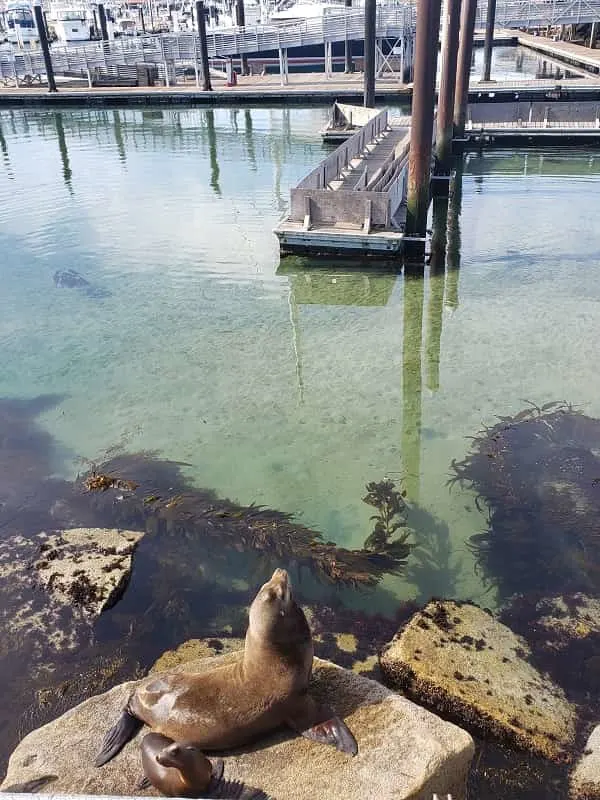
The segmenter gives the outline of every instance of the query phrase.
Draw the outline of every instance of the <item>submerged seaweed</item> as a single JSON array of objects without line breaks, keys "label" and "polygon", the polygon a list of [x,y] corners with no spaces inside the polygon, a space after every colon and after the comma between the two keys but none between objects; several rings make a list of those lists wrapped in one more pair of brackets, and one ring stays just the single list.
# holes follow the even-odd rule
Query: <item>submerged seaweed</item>
[{"label": "submerged seaweed", "polygon": [[406,490],[397,491],[394,481],[387,479],[377,482],[370,482],[366,487],[367,493],[362,501],[378,509],[379,513],[371,516],[371,520],[375,520],[374,529],[364,542],[364,549],[369,552],[381,554],[395,559],[399,567],[404,565],[412,547],[407,541],[412,532],[407,526],[407,505],[405,501]]},{"label": "submerged seaweed", "polygon": [[472,537],[470,543],[484,577],[497,584],[501,596],[527,591],[554,593],[558,591],[582,591],[596,595],[600,590],[600,421],[585,415],[564,402],[552,402],[540,407],[532,406],[511,417],[502,417],[496,425],[482,429],[474,439],[471,452],[463,462],[452,464],[455,475],[450,481],[472,486],[478,493],[478,506],[485,505],[488,511],[488,530]]},{"label": "submerged seaweed", "polygon": [[[218,498],[214,493],[193,488],[185,479],[178,464],[158,461],[153,454],[143,453],[137,455],[119,456],[94,468],[79,481],[87,496],[86,502],[114,515],[116,524],[147,528],[151,522],[165,527],[168,532],[185,536],[201,536],[217,541],[222,548],[230,548],[239,552],[252,551],[263,556],[264,565],[291,562],[299,569],[307,568],[321,580],[357,587],[374,586],[385,573],[398,573],[403,567],[410,548],[405,542],[408,532],[390,541],[392,535],[402,523],[387,521],[383,541],[375,547],[366,545],[364,549],[348,549],[324,541],[321,534],[295,522],[292,515],[255,505],[243,506]],[[164,468],[167,479],[157,484],[155,475],[149,476],[140,467],[149,460]],[[104,489],[91,499],[90,486],[96,487],[100,477],[98,488]],[[393,513],[386,505],[383,513]]]}]

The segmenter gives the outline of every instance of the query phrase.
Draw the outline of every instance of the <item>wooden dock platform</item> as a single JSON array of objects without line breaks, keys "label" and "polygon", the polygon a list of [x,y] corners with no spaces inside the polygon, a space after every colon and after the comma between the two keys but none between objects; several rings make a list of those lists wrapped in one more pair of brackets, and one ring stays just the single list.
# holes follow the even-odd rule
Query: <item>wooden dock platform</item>
[{"label": "wooden dock platform", "polygon": [[410,121],[407,117],[392,119],[384,109],[335,150],[291,191],[290,214],[273,230],[279,239],[281,255],[296,253],[385,257],[401,251],[404,237],[405,205],[410,137]]},{"label": "wooden dock platform", "polygon": [[501,104],[494,103],[470,105],[468,110],[464,143],[477,146],[550,144],[563,146],[575,143],[591,144],[596,145],[600,144],[600,102],[560,102],[521,101]]}]

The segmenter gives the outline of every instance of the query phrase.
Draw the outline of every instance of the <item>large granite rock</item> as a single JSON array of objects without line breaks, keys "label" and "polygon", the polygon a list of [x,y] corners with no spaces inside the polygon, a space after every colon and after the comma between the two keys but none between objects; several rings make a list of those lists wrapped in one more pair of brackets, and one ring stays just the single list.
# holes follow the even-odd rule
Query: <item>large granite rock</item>
[{"label": "large granite rock", "polygon": [[487,612],[474,605],[445,601],[434,601],[412,618],[408,624],[380,655],[380,665],[386,681],[441,714],[480,733],[500,738],[557,762],[569,761],[575,734],[575,709],[567,701],[561,689],[527,662],[530,652],[527,643]]},{"label": "large granite rock", "polygon": [[592,732],[588,740],[583,754],[572,773],[570,782],[571,796],[576,800],[600,800],[600,724]]},{"label": "large granite rock", "polygon": [[[261,789],[277,800],[333,800],[359,798],[430,800],[434,792],[444,796],[449,793],[457,800],[464,797],[467,772],[473,755],[473,744],[469,734],[376,683],[323,661],[316,660],[311,693],[334,706],[345,719],[358,740],[359,754],[353,759],[327,746],[319,745],[285,731],[266,737],[252,746],[225,756],[225,777]],[[135,784],[140,774],[139,743],[144,730],[110,763],[98,770],[91,765],[106,729],[117,717],[135,683],[131,682],[89,699],[52,722],[26,736],[11,756],[3,788],[47,774],[57,775],[58,779],[49,785],[47,791],[53,793],[86,793],[112,795],[135,794]],[[238,652],[181,665],[178,669],[201,672],[240,657]]]}]

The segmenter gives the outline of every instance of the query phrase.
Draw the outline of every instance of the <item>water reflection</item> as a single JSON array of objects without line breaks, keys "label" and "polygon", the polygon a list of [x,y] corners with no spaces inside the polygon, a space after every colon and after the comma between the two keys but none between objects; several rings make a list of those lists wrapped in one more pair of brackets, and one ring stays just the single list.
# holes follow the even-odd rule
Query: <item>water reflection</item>
[{"label": "water reflection", "polygon": [[62,170],[64,182],[70,194],[73,195],[72,176],[64,128],[62,114],[60,113],[55,113],[54,118],[60,154],[62,166]]},{"label": "water reflection", "polygon": [[459,307],[459,279],[461,248],[460,218],[462,206],[462,190],[464,166],[464,157],[460,155],[455,164],[455,172],[451,181],[447,220],[447,268],[445,292],[445,305],[453,310]]},{"label": "water reflection", "polygon": [[211,108],[205,112],[206,120],[209,152],[210,166],[211,172],[210,185],[214,192],[220,197],[222,193],[219,183],[220,170],[217,155],[217,141],[215,129],[214,112]]},{"label": "water reflection", "polygon": [[246,109],[244,113],[244,137],[246,145],[248,161],[255,172],[257,167],[256,162],[256,157],[254,143],[252,115],[249,109]]},{"label": "water reflection", "polygon": [[6,139],[4,135],[1,120],[0,122],[0,150],[2,153],[2,159],[7,169],[8,176],[13,180],[14,176],[12,172]]},{"label": "water reflection", "polygon": [[433,201],[433,211],[428,303],[426,356],[427,370],[427,388],[435,392],[439,387],[439,370],[444,292],[445,286],[445,268],[447,229],[448,198],[436,197]]},{"label": "water reflection", "polygon": [[116,109],[112,111],[113,119],[113,127],[116,144],[120,162],[124,164],[126,163],[126,153],[121,122],[120,112]]},{"label": "water reflection", "polygon": [[409,500],[416,503],[419,499],[421,466],[422,386],[422,332],[424,289],[424,281],[422,277],[405,273],[404,282],[402,361],[402,406],[403,410],[402,425],[401,451],[403,456],[405,485]]}]

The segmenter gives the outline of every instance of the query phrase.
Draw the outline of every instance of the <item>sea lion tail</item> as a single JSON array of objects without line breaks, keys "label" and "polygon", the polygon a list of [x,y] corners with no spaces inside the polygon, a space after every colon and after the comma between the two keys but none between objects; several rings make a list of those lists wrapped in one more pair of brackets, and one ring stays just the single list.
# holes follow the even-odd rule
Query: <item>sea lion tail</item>
[{"label": "sea lion tail", "polygon": [[104,765],[114,757],[138,732],[142,726],[143,722],[131,714],[129,710],[125,708],[116,724],[108,731],[103,742],[101,750],[96,757],[94,764],[97,767]]}]

